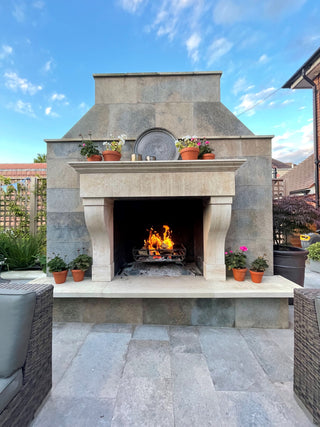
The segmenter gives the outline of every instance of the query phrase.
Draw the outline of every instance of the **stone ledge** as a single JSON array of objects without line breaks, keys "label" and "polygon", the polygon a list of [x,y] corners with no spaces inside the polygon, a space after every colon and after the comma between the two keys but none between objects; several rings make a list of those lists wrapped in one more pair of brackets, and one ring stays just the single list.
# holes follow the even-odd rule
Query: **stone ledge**
[{"label": "stone ledge", "polygon": [[33,280],[32,283],[48,283],[54,285],[54,297],[57,298],[212,298],[216,299],[223,298],[293,298],[293,288],[299,288],[300,286],[280,276],[264,276],[262,284],[255,284],[249,278],[243,282],[238,282],[233,279],[227,279],[227,281],[220,281],[206,280],[202,277],[189,277],[185,276],[179,277],[130,276],[126,277],[116,277],[110,282],[94,282],[90,279],[86,279],[81,282],[75,282],[70,278],[63,284],[55,285],[53,278],[47,277]]}]

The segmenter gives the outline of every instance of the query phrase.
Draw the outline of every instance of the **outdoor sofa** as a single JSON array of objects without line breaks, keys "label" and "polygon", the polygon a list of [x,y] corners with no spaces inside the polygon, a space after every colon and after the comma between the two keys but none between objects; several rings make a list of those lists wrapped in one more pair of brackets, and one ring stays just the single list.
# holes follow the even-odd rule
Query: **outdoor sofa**
[{"label": "outdoor sofa", "polygon": [[52,285],[26,284],[22,285],[6,283],[0,283],[0,427],[20,427],[29,425],[37,410],[52,387],[52,323],[53,289]]},{"label": "outdoor sofa", "polygon": [[314,424],[320,424],[320,328],[320,289],[295,289],[294,292],[294,392],[299,401],[311,413]]}]

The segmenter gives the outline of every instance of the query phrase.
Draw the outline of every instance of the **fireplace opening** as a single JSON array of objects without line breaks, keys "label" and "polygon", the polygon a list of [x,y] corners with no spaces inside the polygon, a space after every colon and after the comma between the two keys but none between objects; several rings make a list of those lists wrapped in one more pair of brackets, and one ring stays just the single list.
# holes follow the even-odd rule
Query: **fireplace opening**
[{"label": "fireplace opening", "polygon": [[166,198],[128,200],[119,200],[114,202],[114,252],[115,274],[122,275],[183,275],[187,274],[202,275],[203,253],[203,198],[190,198]]}]

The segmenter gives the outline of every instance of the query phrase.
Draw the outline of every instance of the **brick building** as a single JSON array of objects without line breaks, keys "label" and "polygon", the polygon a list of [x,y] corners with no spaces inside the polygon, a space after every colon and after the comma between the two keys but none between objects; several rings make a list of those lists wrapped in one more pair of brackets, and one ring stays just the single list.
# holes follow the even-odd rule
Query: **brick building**
[{"label": "brick building", "polygon": [[0,175],[7,177],[16,179],[19,178],[24,178],[37,176],[41,177],[46,178],[47,174],[47,163],[19,163],[15,164],[11,164],[0,164]]}]

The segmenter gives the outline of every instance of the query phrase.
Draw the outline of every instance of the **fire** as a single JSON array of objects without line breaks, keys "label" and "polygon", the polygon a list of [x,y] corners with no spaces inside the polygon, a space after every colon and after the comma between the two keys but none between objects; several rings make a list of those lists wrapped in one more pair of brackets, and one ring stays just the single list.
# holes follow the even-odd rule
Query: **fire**
[{"label": "fire", "polygon": [[149,235],[148,239],[144,240],[144,247],[149,250],[151,254],[158,256],[160,255],[160,250],[172,250],[174,246],[174,243],[171,238],[172,233],[169,226],[165,225],[163,225],[164,231],[162,237],[160,235],[157,231],[154,231],[152,227],[149,231]]}]

